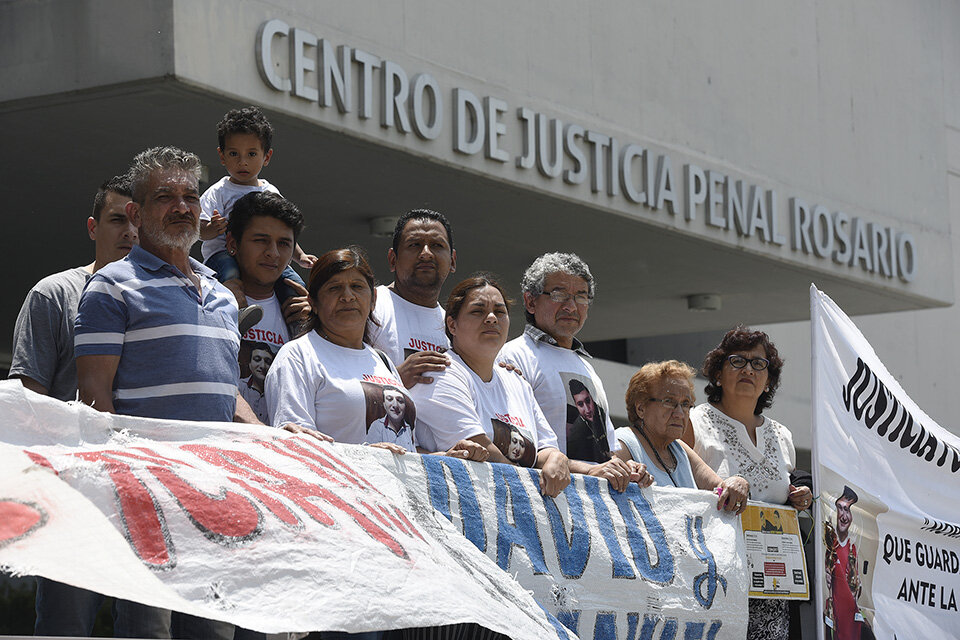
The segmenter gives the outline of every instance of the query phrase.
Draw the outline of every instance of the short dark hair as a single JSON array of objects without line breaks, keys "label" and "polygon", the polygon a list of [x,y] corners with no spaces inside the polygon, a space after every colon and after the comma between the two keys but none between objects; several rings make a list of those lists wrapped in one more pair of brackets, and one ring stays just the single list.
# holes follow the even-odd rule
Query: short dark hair
[{"label": "short dark hair", "polygon": [[238,242],[242,239],[243,234],[253,218],[259,216],[276,218],[288,226],[292,230],[295,243],[304,227],[303,216],[299,209],[295,204],[276,193],[264,191],[254,191],[243,196],[235,202],[228,221],[227,230]]},{"label": "short dark hair", "polygon": [[[375,296],[376,280],[363,249],[357,246],[350,246],[342,249],[332,250],[319,257],[311,270],[308,283],[308,293],[311,300],[315,299],[318,291],[326,282],[336,275],[353,268],[357,269],[367,282],[370,288],[372,297]],[[323,329],[315,310],[311,309],[298,334],[303,335],[315,329]],[[374,304],[371,304],[367,325],[364,332],[364,341],[369,343],[369,331],[371,323],[376,326],[380,326],[374,316]]]},{"label": "short dark hair", "polygon": [[[459,313],[470,291],[487,286],[491,286],[499,291],[508,310],[512,302],[493,274],[485,272],[478,272],[457,284],[451,292],[445,306],[446,318],[455,318]],[[446,336],[452,341],[453,337],[445,320],[444,325]]]},{"label": "short dark hair", "polygon": [[585,392],[586,390],[589,394],[589,391],[586,386],[579,380],[574,378],[568,382],[568,386],[572,396]]},{"label": "short dark hair", "polygon": [[835,504],[841,500],[847,500],[852,504],[858,502],[858,496],[856,492],[851,488],[845,484],[843,491],[840,496],[837,497]]},{"label": "short dark hair", "polygon": [[451,226],[448,219],[441,213],[428,209],[414,209],[407,212],[400,217],[395,227],[392,242],[392,247],[395,253],[398,251],[402,234],[408,222],[412,220],[430,220],[438,222],[443,226],[446,232],[451,251],[454,249],[454,244]]},{"label": "short dark hair", "polygon": [[225,139],[227,135],[239,133],[254,134],[258,137],[265,153],[271,149],[273,133],[273,128],[261,110],[254,105],[239,109],[234,109],[226,113],[217,125],[218,147],[222,150],[225,146]]},{"label": "short dark hair", "polygon": [[92,216],[95,221],[99,223],[101,214],[106,203],[106,197],[108,192],[112,192],[132,199],[132,193],[130,176],[127,174],[123,174],[114,177],[101,184],[95,196],[94,200]]},{"label": "short dark hair", "polygon": [[272,347],[268,344],[264,342],[260,341],[245,341],[249,347],[250,354],[251,353],[256,350],[266,351],[275,356],[274,351]]},{"label": "short dark hair", "polygon": [[757,346],[762,346],[769,364],[767,368],[768,374],[767,390],[763,391],[759,397],[754,411],[754,415],[760,415],[762,411],[772,405],[773,398],[779,386],[781,373],[784,362],[779,356],[777,349],[764,331],[753,331],[741,324],[726,333],[719,345],[706,355],[701,371],[708,381],[705,391],[710,402],[717,403],[721,401],[723,390],[719,383],[720,374],[727,357],[737,351],[748,351]]}]

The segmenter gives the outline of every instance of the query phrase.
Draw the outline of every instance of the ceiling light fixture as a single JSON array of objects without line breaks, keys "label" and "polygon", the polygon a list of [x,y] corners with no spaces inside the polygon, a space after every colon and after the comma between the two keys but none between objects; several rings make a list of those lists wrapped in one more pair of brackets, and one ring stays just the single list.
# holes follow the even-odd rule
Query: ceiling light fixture
[{"label": "ceiling light fixture", "polygon": [[687,296],[687,300],[688,310],[701,312],[710,311],[717,311],[721,309],[722,305],[722,300],[720,294],[712,294],[706,293],[704,294],[696,294]]},{"label": "ceiling light fixture", "polygon": [[392,237],[399,218],[394,216],[372,218],[369,222],[369,230],[371,235],[375,237],[382,238]]}]

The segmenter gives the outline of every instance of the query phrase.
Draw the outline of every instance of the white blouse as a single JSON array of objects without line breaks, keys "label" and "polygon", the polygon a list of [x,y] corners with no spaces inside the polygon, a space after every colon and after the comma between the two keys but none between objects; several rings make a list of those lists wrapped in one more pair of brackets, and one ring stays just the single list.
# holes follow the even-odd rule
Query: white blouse
[{"label": "white blouse", "polygon": [[763,421],[756,431],[757,445],[753,444],[743,423],[731,418],[710,404],[704,403],[691,410],[690,416],[696,440],[694,450],[722,479],[736,474],[743,476],[750,484],[750,499],[785,505],[789,492],[789,475],[795,466],[796,456],[791,432],[779,423],[764,416]]}]

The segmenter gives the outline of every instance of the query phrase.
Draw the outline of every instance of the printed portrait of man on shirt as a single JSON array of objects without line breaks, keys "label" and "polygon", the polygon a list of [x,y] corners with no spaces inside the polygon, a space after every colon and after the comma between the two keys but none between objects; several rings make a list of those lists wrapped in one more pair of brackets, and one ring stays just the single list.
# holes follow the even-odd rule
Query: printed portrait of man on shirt
[{"label": "printed portrait of man on shirt", "polygon": [[567,389],[567,406],[566,433],[567,454],[569,458],[579,460],[608,460],[610,456],[610,448],[607,436],[605,408],[595,400],[598,396],[591,380],[583,376],[570,373],[560,373]]},{"label": "printed portrait of man on shirt", "polygon": [[241,379],[238,384],[239,391],[261,421],[267,424],[269,419],[265,394],[265,379],[276,354],[275,348],[265,342],[242,340],[239,359]]},{"label": "printed portrait of man on shirt", "polygon": [[367,402],[367,413],[368,419],[367,442],[392,442],[413,450],[413,431],[416,418],[416,413],[413,401],[405,391],[394,385],[378,384],[365,381],[361,382]]}]

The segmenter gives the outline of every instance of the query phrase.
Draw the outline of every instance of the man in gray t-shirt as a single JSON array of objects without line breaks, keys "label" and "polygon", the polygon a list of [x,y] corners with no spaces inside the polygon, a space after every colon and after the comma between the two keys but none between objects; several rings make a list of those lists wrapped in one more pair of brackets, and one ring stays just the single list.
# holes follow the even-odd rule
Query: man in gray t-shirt
[{"label": "man in gray t-shirt", "polygon": [[14,332],[12,364],[9,373],[9,378],[19,378],[25,387],[39,393],[67,401],[76,399],[77,379],[74,358],[74,325],[79,299],[87,280],[95,271],[112,262],[126,256],[138,239],[137,230],[131,223],[125,211],[126,203],[131,200],[128,180],[124,177],[117,177],[103,184],[95,196],[93,214],[87,221],[88,234],[95,243],[95,261],[89,265],[77,267],[48,276],[40,281],[28,292],[17,319]]},{"label": "man in gray t-shirt", "polygon": [[77,382],[73,343],[74,335],[73,326],[81,293],[91,273],[87,267],[76,267],[43,278],[27,294],[16,322],[14,334],[13,356],[10,377],[19,377],[26,388],[65,401],[76,400]]},{"label": "man in gray t-shirt", "polygon": [[[17,319],[14,335],[12,364],[8,377],[18,378],[27,389],[65,401],[77,399],[77,377],[74,356],[74,323],[81,294],[88,279],[96,270],[127,255],[138,239],[137,229],[131,223],[125,211],[126,205],[131,199],[129,178],[116,177],[102,185],[95,196],[93,214],[87,221],[88,234],[95,243],[95,261],[89,265],[73,268],[44,278],[29,291]],[[102,595],[43,578],[37,578],[37,590],[35,635],[90,637],[98,608],[103,600]]]}]

